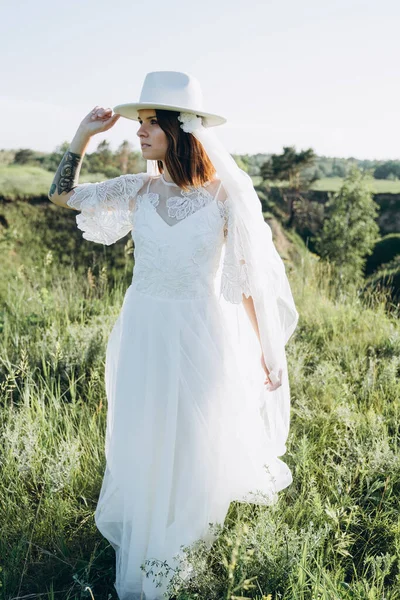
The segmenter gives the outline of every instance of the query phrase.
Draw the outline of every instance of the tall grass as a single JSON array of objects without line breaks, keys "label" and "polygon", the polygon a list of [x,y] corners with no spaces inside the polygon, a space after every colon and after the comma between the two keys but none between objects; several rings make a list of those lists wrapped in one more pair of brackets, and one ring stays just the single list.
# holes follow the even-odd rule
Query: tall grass
[{"label": "tall grass", "polygon": [[[286,460],[293,472],[294,483],[281,493],[277,504],[271,507],[232,503],[223,527],[213,526],[220,534],[209,552],[201,541],[184,550],[183,568],[189,568],[192,576],[181,581],[179,570],[171,583],[171,592],[181,600],[243,598],[297,600],[397,600],[400,596],[399,554],[400,544],[399,499],[400,487],[399,434],[400,363],[400,331],[398,316],[382,295],[339,288],[334,272],[303,250],[299,265],[288,272],[300,316],[299,327],[287,347],[292,398],[292,420]],[[3,287],[2,336],[0,342],[1,397],[0,502],[0,592],[5,600],[20,598],[114,598],[114,553],[95,527],[93,517],[105,464],[103,449],[105,426],[104,360],[106,340],[122,304],[126,281],[123,276],[110,287],[106,268],[95,278],[89,270],[85,275],[65,267],[61,272],[50,258],[32,274],[19,267]],[[150,577],[163,569],[156,565],[147,565]]]}]

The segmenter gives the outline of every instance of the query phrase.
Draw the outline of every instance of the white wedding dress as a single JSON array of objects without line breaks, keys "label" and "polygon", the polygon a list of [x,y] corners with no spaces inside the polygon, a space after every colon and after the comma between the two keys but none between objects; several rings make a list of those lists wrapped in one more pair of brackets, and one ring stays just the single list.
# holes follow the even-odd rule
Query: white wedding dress
[{"label": "white wedding dress", "polygon": [[[67,204],[80,211],[76,219],[85,239],[109,245],[131,232],[135,244],[133,278],[108,341],[106,356],[107,427],[105,444],[106,468],[95,515],[96,526],[116,551],[116,589],[120,600],[162,599],[170,576],[155,581],[140,568],[146,560],[166,561],[174,569],[182,546],[203,538],[210,546],[215,536],[209,531],[209,523],[223,523],[231,501],[235,500],[268,504],[276,501],[278,491],[289,485],[292,479],[288,466],[276,456],[261,410],[260,391],[264,384],[260,346],[241,303],[242,295],[247,289],[245,271],[231,251],[230,203],[218,178],[186,193],[160,176],[141,173],[124,175],[101,183],[78,184]],[[235,342],[236,328],[244,318],[249,334],[246,349]]]}]

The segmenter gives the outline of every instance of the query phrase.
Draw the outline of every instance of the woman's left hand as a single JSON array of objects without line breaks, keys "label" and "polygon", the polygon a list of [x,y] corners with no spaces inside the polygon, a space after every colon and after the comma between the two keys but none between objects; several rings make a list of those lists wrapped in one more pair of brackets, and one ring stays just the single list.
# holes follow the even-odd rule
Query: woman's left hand
[{"label": "woman's left hand", "polygon": [[261,363],[262,367],[265,372],[266,376],[266,381],[265,379],[264,385],[268,385],[267,386],[268,391],[273,391],[282,385],[282,369],[279,370],[279,380],[275,383],[273,384],[269,376],[269,371],[266,365],[263,353],[262,352],[261,359]]}]

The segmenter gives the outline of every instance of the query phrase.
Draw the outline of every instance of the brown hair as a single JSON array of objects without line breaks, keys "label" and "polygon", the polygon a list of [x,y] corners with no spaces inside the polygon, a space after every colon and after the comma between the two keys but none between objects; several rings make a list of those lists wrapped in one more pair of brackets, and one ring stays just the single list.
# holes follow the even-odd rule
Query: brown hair
[{"label": "brown hair", "polygon": [[[189,133],[184,132],[180,126],[181,124],[177,117],[180,113],[176,111],[155,109],[157,117],[158,123],[167,136],[168,142],[168,147],[165,156],[165,163],[169,173],[173,179],[174,183],[186,191],[189,191],[189,186],[199,187],[208,181],[212,180],[216,171],[212,163],[202,145],[194,136]],[[161,160],[156,161],[161,174],[163,171],[163,164]]]}]

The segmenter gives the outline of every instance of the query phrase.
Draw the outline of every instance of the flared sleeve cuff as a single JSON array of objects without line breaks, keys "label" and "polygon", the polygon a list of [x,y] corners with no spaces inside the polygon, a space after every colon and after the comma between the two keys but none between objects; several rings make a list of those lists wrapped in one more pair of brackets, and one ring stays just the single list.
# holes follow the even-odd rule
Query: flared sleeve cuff
[{"label": "flared sleeve cuff", "polygon": [[77,227],[83,231],[83,239],[107,245],[111,245],[131,231],[133,226],[132,218],[135,207],[137,193],[145,182],[146,173],[124,175],[102,182],[78,184],[73,190],[71,197],[67,201],[68,206],[80,211],[76,218]]},{"label": "flared sleeve cuff", "polygon": [[225,252],[221,276],[221,293],[225,300],[231,303],[238,304],[242,302],[243,294],[248,298],[251,294],[247,265],[244,258],[244,255],[239,233],[234,221],[233,215],[232,202],[229,196],[224,202],[225,230]]}]

